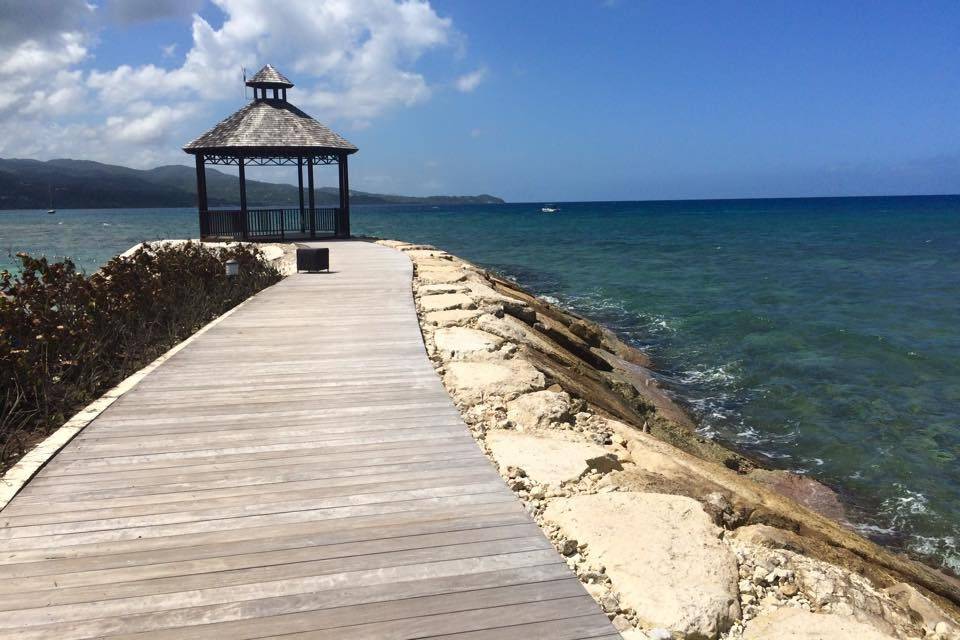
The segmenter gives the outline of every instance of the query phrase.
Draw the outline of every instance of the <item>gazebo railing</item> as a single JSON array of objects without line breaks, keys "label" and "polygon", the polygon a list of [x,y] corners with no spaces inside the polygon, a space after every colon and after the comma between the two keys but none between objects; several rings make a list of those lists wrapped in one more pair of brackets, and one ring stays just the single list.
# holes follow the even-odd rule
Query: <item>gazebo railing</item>
[{"label": "gazebo railing", "polygon": [[287,239],[335,235],[337,231],[336,224],[340,212],[339,208],[305,208],[302,216],[300,208],[276,208],[272,209],[248,209],[245,221],[241,210],[206,210],[200,212],[200,224],[201,236],[205,238],[229,238],[240,240]]}]

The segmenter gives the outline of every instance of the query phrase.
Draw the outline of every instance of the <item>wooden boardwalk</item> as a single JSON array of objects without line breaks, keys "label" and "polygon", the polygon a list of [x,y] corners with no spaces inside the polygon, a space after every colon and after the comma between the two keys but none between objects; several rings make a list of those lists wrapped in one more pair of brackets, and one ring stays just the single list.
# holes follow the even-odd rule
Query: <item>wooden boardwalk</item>
[{"label": "wooden boardwalk", "polygon": [[404,254],[365,242],[330,243],[333,274],[299,274],[261,293],[158,368],[102,414],[52,460],[0,514],[0,638],[251,638],[410,639],[414,638],[564,640],[620,637],[478,449],[425,355],[410,289],[411,265]]}]

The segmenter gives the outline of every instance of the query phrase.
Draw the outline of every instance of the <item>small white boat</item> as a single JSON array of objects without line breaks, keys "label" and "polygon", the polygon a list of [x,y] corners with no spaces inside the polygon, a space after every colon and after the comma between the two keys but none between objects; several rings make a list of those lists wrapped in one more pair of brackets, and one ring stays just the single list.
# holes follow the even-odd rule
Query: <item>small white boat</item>
[{"label": "small white boat", "polygon": [[541,212],[546,213],[554,213],[560,210],[556,205],[549,204],[545,205],[541,208]]},{"label": "small white boat", "polygon": [[52,184],[49,188],[50,202],[50,207],[47,212],[47,214],[56,214],[56,209],[54,208],[53,195],[54,190]]}]

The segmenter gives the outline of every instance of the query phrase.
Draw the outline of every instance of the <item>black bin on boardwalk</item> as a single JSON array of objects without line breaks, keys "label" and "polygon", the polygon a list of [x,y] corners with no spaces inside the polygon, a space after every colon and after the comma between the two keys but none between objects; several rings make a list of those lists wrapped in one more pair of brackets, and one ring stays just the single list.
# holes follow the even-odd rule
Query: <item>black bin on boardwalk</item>
[{"label": "black bin on boardwalk", "polygon": [[297,271],[302,271],[315,272],[324,270],[329,271],[329,248],[298,248],[296,253]]}]

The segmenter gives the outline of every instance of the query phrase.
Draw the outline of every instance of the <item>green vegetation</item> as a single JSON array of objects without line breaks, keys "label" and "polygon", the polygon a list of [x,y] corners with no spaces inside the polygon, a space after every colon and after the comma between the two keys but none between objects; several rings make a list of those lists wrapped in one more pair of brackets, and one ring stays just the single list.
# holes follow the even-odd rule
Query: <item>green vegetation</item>
[{"label": "green vegetation", "polygon": [[[140,170],[88,161],[62,159],[43,162],[34,160],[0,159],[0,209],[46,209],[50,207],[52,188],[54,207],[59,208],[101,208],[196,207],[196,173],[193,167],[172,165],[146,170]],[[351,191],[351,203],[356,204],[490,204],[503,203],[501,199],[489,195],[409,197]],[[277,206],[298,206],[299,198],[297,186],[250,180],[248,172],[247,187],[248,205],[252,207]],[[208,201],[210,206],[239,206],[239,183],[236,177],[208,167],[207,172]],[[321,187],[316,189],[316,206],[335,206],[339,201],[337,188]],[[290,168],[292,178],[296,177],[295,168]]]},{"label": "green vegetation", "polygon": [[[33,444],[69,419],[73,414],[129,374],[141,368],[217,316],[281,278],[277,270],[260,259],[259,250],[252,246],[213,250],[194,243],[172,246],[144,246],[128,258],[115,258],[90,277],[78,273],[70,260],[51,264],[45,259],[18,254],[23,269],[18,273],[0,272],[0,469],[12,465]],[[224,263],[231,258],[239,262],[240,276],[226,278]]]}]

